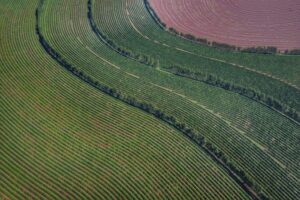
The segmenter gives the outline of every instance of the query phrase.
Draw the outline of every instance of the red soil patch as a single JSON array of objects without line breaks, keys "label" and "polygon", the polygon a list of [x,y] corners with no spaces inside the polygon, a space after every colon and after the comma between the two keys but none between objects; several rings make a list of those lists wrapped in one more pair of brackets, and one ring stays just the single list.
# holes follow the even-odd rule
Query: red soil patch
[{"label": "red soil patch", "polygon": [[242,47],[265,46],[275,46],[282,50],[300,48],[300,0],[149,0],[150,5],[154,9],[161,20],[169,27],[173,27],[178,31],[184,33],[189,33],[200,38],[205,38],[209,40],[224,43],[231,44]]}]

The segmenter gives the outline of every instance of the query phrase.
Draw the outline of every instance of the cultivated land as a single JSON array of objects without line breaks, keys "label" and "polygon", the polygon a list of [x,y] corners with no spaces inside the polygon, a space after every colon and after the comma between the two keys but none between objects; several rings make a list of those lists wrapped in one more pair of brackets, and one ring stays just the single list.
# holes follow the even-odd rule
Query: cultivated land
[{"label": "cultivated land", "polygon": [[243,47],[262,46],[276,46],[281,50],[300,48],[300,24],[299,20],[300,12],[300,4],[298,0],[275,1],[254,0],[250,1],[244,0],[205,0],[201,1],[197,0],[149,0],[151,5],[161,19],[168,27],[172,27],[181,32],[190,34],[213,41],[227,43]]},{"label": "cultivated land", "polygon": [[[65,0],[49,1],[33,1],[24,3],[1,0],[1,57],[1,147],[1,179],[2,197],[21,198],[42,196],[64,198],[68,196],[82,198],[96,197],[109,198],[159,198],[248,199],[251,192],[253,198],[298,199],[300,184],[300,148],[299,144],[300,130],[299,122],[278,109],[219,86],[196,80],[199,76],[192,76],[185,71],[211,74],[231,83],[257,89],[263,94],[279,99],[298,113],[299,109],[299,56],[262,55],[232,52],[195,44],[164,31],[157,25],[147,10],[142,0],[129,1],[106,0],[80,1]],[[199,138],[205,137],[205,144],[196,145],[197,137],[185,137],[189,129]],[[235,179],[231,172],[235,167],[243,172],[238,174],[242,181]],[[224,161],[223,153],[229,162],[212,159],[211,153],[218,156]],[[178,74],[172,66],[181,67],[186,74]],[[160,114],[150,114],[152,105]],[[131,55],[148,56],[147,61]],[[245,181],[243,173],[252,181]],[[135,102],[142,102],[146,107]],[[127,55],[124,50],[132,53]],[[7,19],[13,19],[11,24]]]},{"label": "cultivated land", "polygon": [[[96,22],[102,25],[100,29],[105,35],[109,35],[109,38],[121,46],[143,55],[148,55],[154,59],[159,60],[160,66],[167,69],[176,65],[196,73],[201,73],[204,75],[212,75],[220,78],[228,84],[233,83],[269,96],[286,105],[287,107],[295,109],[299,113],[300,108],[298,99],[300,98],[299,83],[300,56],[293,56],[259,55],[223,51],[208,47],[190,43],[169,34],[159,28],[149,15],[144,5],[143,1],[123,1],[117,5],[111,6],[104,9],[101,4],[97,7],[97,11],[102,8],[101,12],[96,13],[96,16],[101,13],[101,18],[95,18]],[[114,18],[109,12],[114,12],[113,9],[118,9],[119,13],[114,14]],[[105,26],[110,22],[115,24],[114,28]]]},{"label": "cultivated land", "polygon": [[[73,76],[52,60],[39,43],[35,31],[35,21],[34,14],[38,1],[23,2],[11,1],[1,1],[1,31],[1,38],[6,38],[5,42],[1,39],[1,81],[0,146],[1,150],[0,163],[0,199],[35,199],[104,198],[146,198],[150,199],[171,197],[178,198],[186,197],[191,199],[200,196],[204,198],[249,198],[247,194],[202,150],[176,130],[147,114],[110,97],[95,89]],[[13,18],[17,26],[7,22]]]}]

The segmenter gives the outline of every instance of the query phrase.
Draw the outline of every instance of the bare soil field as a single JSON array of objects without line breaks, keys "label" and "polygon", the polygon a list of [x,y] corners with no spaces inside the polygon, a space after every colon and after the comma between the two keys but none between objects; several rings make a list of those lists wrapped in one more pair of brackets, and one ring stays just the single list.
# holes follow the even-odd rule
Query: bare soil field
[{"label": "bare soil field", "polygon": [[169,27],[173,27],[178,31],[184,33],[189,33],[195,36],[213,41],[236,45],[242,47],[265,46],[275,46],[280,50],[300,48],[300,0],[208,0],[149,0],[150,5],[155,11],[161,20]]}]

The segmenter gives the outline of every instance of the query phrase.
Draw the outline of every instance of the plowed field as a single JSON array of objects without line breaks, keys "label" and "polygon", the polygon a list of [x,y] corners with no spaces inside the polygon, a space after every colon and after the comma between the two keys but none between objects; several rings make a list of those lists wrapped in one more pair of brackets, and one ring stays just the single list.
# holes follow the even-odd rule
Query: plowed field
[{"label": "plowed field", "polygon": [[213,41],[231,44],[243,47],[262,46],[276,46],[280,50],[300,48],[300,1],[296,0],[270,0],[268,1],[262,0],[177,0],[148,0],[162,21],[169,27],[174,27],[178,32],[188,33],[202,38],[206,38]]}]

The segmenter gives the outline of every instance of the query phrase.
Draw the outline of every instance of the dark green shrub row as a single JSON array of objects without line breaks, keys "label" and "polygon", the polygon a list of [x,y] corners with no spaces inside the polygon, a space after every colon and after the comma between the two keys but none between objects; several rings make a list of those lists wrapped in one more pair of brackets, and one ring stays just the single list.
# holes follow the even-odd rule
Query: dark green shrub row
[{"label": "dark green shrub row", "polygon": [[[238,182],[239,182],[242,187],[247,191],[248,191],[250,187],[252,191],[253,189],[253,192],[249,192],[253,199],[258,199],[267,200],[269,199],[262,191],[260,187],[256,184],[254,180],[248,176],[246,174],[243,170],[238,169],[224,154],[210,143],[211,142],[207,142],[203,144],[205,150],[209,150],[207,152],[217,159],[222,162],[224,167],[229,171],[230,176]],[[237,180],[237,178],[239,179],[241,180]]]},{"label": "dark green shrub row", "polygon": [[179,32],[175,29],[171,27],[167,30],[170,32],[178,36],[182,37],[191,41],[195,41],[195,42],[207,45],[211,45],[211,43],[206,39],[202,38],[198,38],[190,34],[186,34]]},{"label": "dark green shrub row", "polygon": [[159,62],[150,56],[142,54],[138,54],[124,47],[119,46],[113,41],[109,39],[106,35],[102,33],[96,25],[92,14],[92,0],[88,0],[88,19],[91,27],[93,31],[100,40],[109,47],[121,55],[129,58],[134,59],[143,64],[153,67],[158,67],[159,63]]},{"label": "dark green shrub row", "polygon": [[300,55],[300,49],[295,49],[291,50],[286,50],[284,53],[287,55]]},{"label": "dark green shrub row", "polygon": [[181,36],[187,38],[188,40],[192,40],[198,42],[196,43],[208,44],[206,45],[211,45],[211,44],[207,39],[203,38],[198,38],[190,34],[185,34],[181,33]]},{"label": "dark green shrub row", "polygon": [[[231,162],[229,160],[226,155],[212,144],[206,141],[204,137],[197,133],[192,129],[188,128],[186,124],[178,122],[176,118],[168,115],[159,109],[148,103],[139,101],[132,97],[128,96],[117,90],[104,85],[83,72],[74,67],[62,58],[62,56],[53,49],[47,42],[43,36],[40,31],[39,24],[39,14],[41,7],[36,10],[36,34],[38,35],[40,43],[48,54],[63,67],[71,73],[93,87],[109,95],[122,101],[127,104],[140,109],[162,120],[178,130],[183,133],[194,142],[204,149],[210,156],[226,169],[231,177],[235,180],[255,199],[261,198],[262,199],[268,199],[260,190],[256,190],[259,188],[243,171],[239,169]],[[253,190],[249,190],[250,187]]]},{"label": "dark green shrub row", "polygon": [[244,48],[240,50],[241,52],[252,53],[267,54],[274,54],[278,53],[278,51],[276,47],[268,46],[270,47],[256,47]]},{"label": "dark green shrub row", "polygon": [[144,4],[147,10],[150,14],[150,15],[155,22],[163,29],[166,29],[166,24],[163,22],[161,20],[153,9],[150,5],[151,4],[147,1],[149,0],[144,0]]},{"label": "dark green shrub row", "polygon": [[211,45],[212,47],[225,49],[228,50],[233,50],[231,51],[237,50],[237,47],[236,46],[223,43],[216,42],[212,42]]},{"label": "dark green shrub row", "polygon": [[217,42],[213,41],[211,42],[204,38],[199,38],[194,36],[190,34],[186,34],[179,32],[175,29],[171,27],[171,28],[167,29],[172,33],[179,36],[191,41],[211,46],[215,48],[225,49],[226,50],[243,52],[248,53],[268,54],[274,54],[278,53],[277,48],[275,47],[269,46],[271,47],[256,47],[242,48],[237,46],[224,43]]},{"label": "dark green shrub row", "polygon": [[168,68],[168,69],[177,75],[183,76],[189,78],[200,81],[215,86],[234,92],[249,98],[263,104],[280,112],[286,115],[294,120],[298,122],[300,122],[300,114],[294,109],[270,96],[264,94],[260,92],[250,88],[245,88],[245,87],[228,82],[222,79],[210,74],[206,74],[198,72],[193,72],[187,69],[185,69],[179,66],[172,66]]}]

